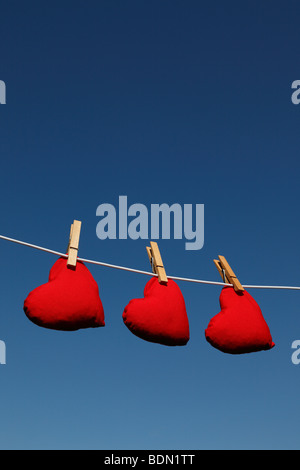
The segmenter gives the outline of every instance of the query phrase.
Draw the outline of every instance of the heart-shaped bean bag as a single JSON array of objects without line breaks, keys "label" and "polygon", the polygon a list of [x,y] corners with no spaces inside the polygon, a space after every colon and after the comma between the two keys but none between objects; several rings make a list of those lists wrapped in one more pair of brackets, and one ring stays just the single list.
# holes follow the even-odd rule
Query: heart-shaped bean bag
[{"label": "heart-shaped bean bag", "polygon": [[178,346],[185,345],[189,340],[189,325],[184,298],[179,287],[173,280],[168,280],[168,285],[163,285],[159,283],[158,279],[154,277],[146,284],[144,291],[144,298],[131,300],[123,312],[123,320],[125,324],[131,332],[140,338],[150,342],[163,344],[169,346]]},{"label": "heart-shaped bean bag", "polygon": [[248,353],[272,349],[275,345],[272,340],[269,328],[263,316],[260,308],[256,302],[246,290],[237,294],[232,287],[226,287],[222,289],[220,297],[221,312],[212,318],[205,332],[206,339],[212,346],[225,353],[236,354]]},{"label": "heart-shaped bean bag", "polygon": [[73,270],[67,267],[67,259],[63,258],[59,258],[51,269],[48,282],[38,287],[29,294],[24,303],[24,311],[28,318],[34,323],[40,326],[51,329],[68,331],[91,327],[100,327],[105,326],[103,306],[99,294],[98,286],[92,275],[86,266],[82,262],[77,261],[76,269]]}]

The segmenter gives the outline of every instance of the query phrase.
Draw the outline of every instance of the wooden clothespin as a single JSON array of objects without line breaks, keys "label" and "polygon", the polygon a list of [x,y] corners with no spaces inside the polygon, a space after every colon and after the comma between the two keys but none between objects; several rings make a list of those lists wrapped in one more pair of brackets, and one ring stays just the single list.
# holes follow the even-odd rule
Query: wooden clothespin
[{"label": "wooden clothespin", "polygon": [[241,292],[245,290],[237,278],[235,274],[227,261],[224,256],[218,256],[220,260],[214,260],[214,262],[224,282],[227,283],[232,284],[236,292]]},{"label": "wooden clothespin", "polygon": [[81,221],[74,220],[73,224],[71,225],[69,241],[67,252],[68,256],[67,267],[71,269],[76,269],[77,259],[78,254],[79,242],[81,227]]},{"label": "wooden clothespin", "polygon": [[152,271],[156,274],[158,275],[158,279],[160,284],[167,284],[168,280],[163,263],[157,243],[151,241],[150,244],[151,247],[146,247],[151,266],[152,266]]}]

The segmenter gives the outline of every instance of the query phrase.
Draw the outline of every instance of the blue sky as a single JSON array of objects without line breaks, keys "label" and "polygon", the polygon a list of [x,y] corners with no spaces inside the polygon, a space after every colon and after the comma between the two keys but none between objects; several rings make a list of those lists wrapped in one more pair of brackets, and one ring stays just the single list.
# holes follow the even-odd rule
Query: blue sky
[{"label": "blue sky", "polygon": [[[158,240],[167,274],[220,281],[212,259],[223,253],[243,284],[300,285],[298,264],[299,252],[299,134],[300,108],[291,102],[291,82],[300,79],[299,46],[299,1],[214,1],[102,1],[4,2],[1,7],[0,54],[0,77],[7,85],[7,104],[0,107],[0,143],[1,161],[0,184],[1,234],[60,251],[66,250],[71,221],[81,219],[80,257],[149,270],[145,240],[99,240],[96,235],[96,208],[103,203],[118,204],[119,195],[126,195],[129,203],[205,204],[205,244],[200,251],[185,251],[183,240]],[[8,364],[0,366],[0,448],[7,449],[299,449],[299,367],[291,362],[291,343],[300,338],[299,295],[298,291],[249,290],[262,309],[276,345],[271,351],[234,357],[215,350],[205,341],[204,332],[211,317],[219,312],[220,287],[180,283],[190,320],[191,339],[187,346],[175,349],[148,343],[132,335],[123,324],[122,313],[130,299],[140,297],[149,277],[88,265],[99,286],[106,317],[106,328],[69,333],[47,330],[32,324],[23,313],[23,301],[31,290],[45,282],[57,257],[1,240],[0,339],[6,343]]]}]

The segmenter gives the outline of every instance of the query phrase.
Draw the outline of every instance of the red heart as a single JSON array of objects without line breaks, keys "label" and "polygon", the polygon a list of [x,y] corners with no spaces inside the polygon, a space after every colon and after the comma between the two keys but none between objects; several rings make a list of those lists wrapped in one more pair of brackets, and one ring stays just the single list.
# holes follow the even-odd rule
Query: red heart
[{"label": "red heart", "polygon": [[132,333],[144,340],[170,346],[185,345],[189,340],[189,324],[184,299],[179,287],[173,280],[168,280],[168,285],[163,285],[159,283],[157,278],[151,278],[149,282],[145,286],[143,299],[134,299],[129,302],[123,313],[123,319],[125,324]]},{"label": "red heart", "polygon": [[97,327],[105,326],[103,306],[99,294],[98,286],[91,273],[83,263],[77,260],[76,270],[68,269],[66,258],[59,258],[51,269],[48,282],[38,287],[29,294],[24,303],[24,310],[28,318],[37,325],[52,329],[61,330],[76,330],[80,328]]},{"label": "red heart", "polygon": [[206,339],[211,345],[225,353],[238,354],[254,352],[264,350],[269,350],[275,346],[272,340],[269,328],[263,316],[260,308],[256,302],[247,291],[236,293],[232,287],[226,287],[222,289],[220,297],[221,312],[212,318],[205,332]]}]

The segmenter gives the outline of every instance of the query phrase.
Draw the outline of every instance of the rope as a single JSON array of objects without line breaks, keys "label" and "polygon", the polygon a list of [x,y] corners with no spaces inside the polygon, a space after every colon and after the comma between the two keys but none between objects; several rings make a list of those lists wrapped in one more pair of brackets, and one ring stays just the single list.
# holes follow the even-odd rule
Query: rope
[{"label": "rope", "polygon": [[[155,273],[149,272],[127,267],[115,265],[103,262],[81,258],[81,257],[76,258],[82,262],[86,263],[93,264],[115,269],[136,273],[151,276],[157,276]],[[49,249],[25,242],[14,239],[1,235],[0,234],[0,239],[8,241],[42,251],[53,254],[58,256],[67,258],[68,256],[66,253],[62,253]],[[195,279],[173,276],[168,275],[168,279],[171,279],[175,281],[180,281],[196,283],[212,285],[226,286],[230,286],[232,285],[223,282],[211,281]],[[286,286],[276,286],[254,285],[243,285],[244,288],[271,289],[299,290],[300,290],[300,287]]]}]

